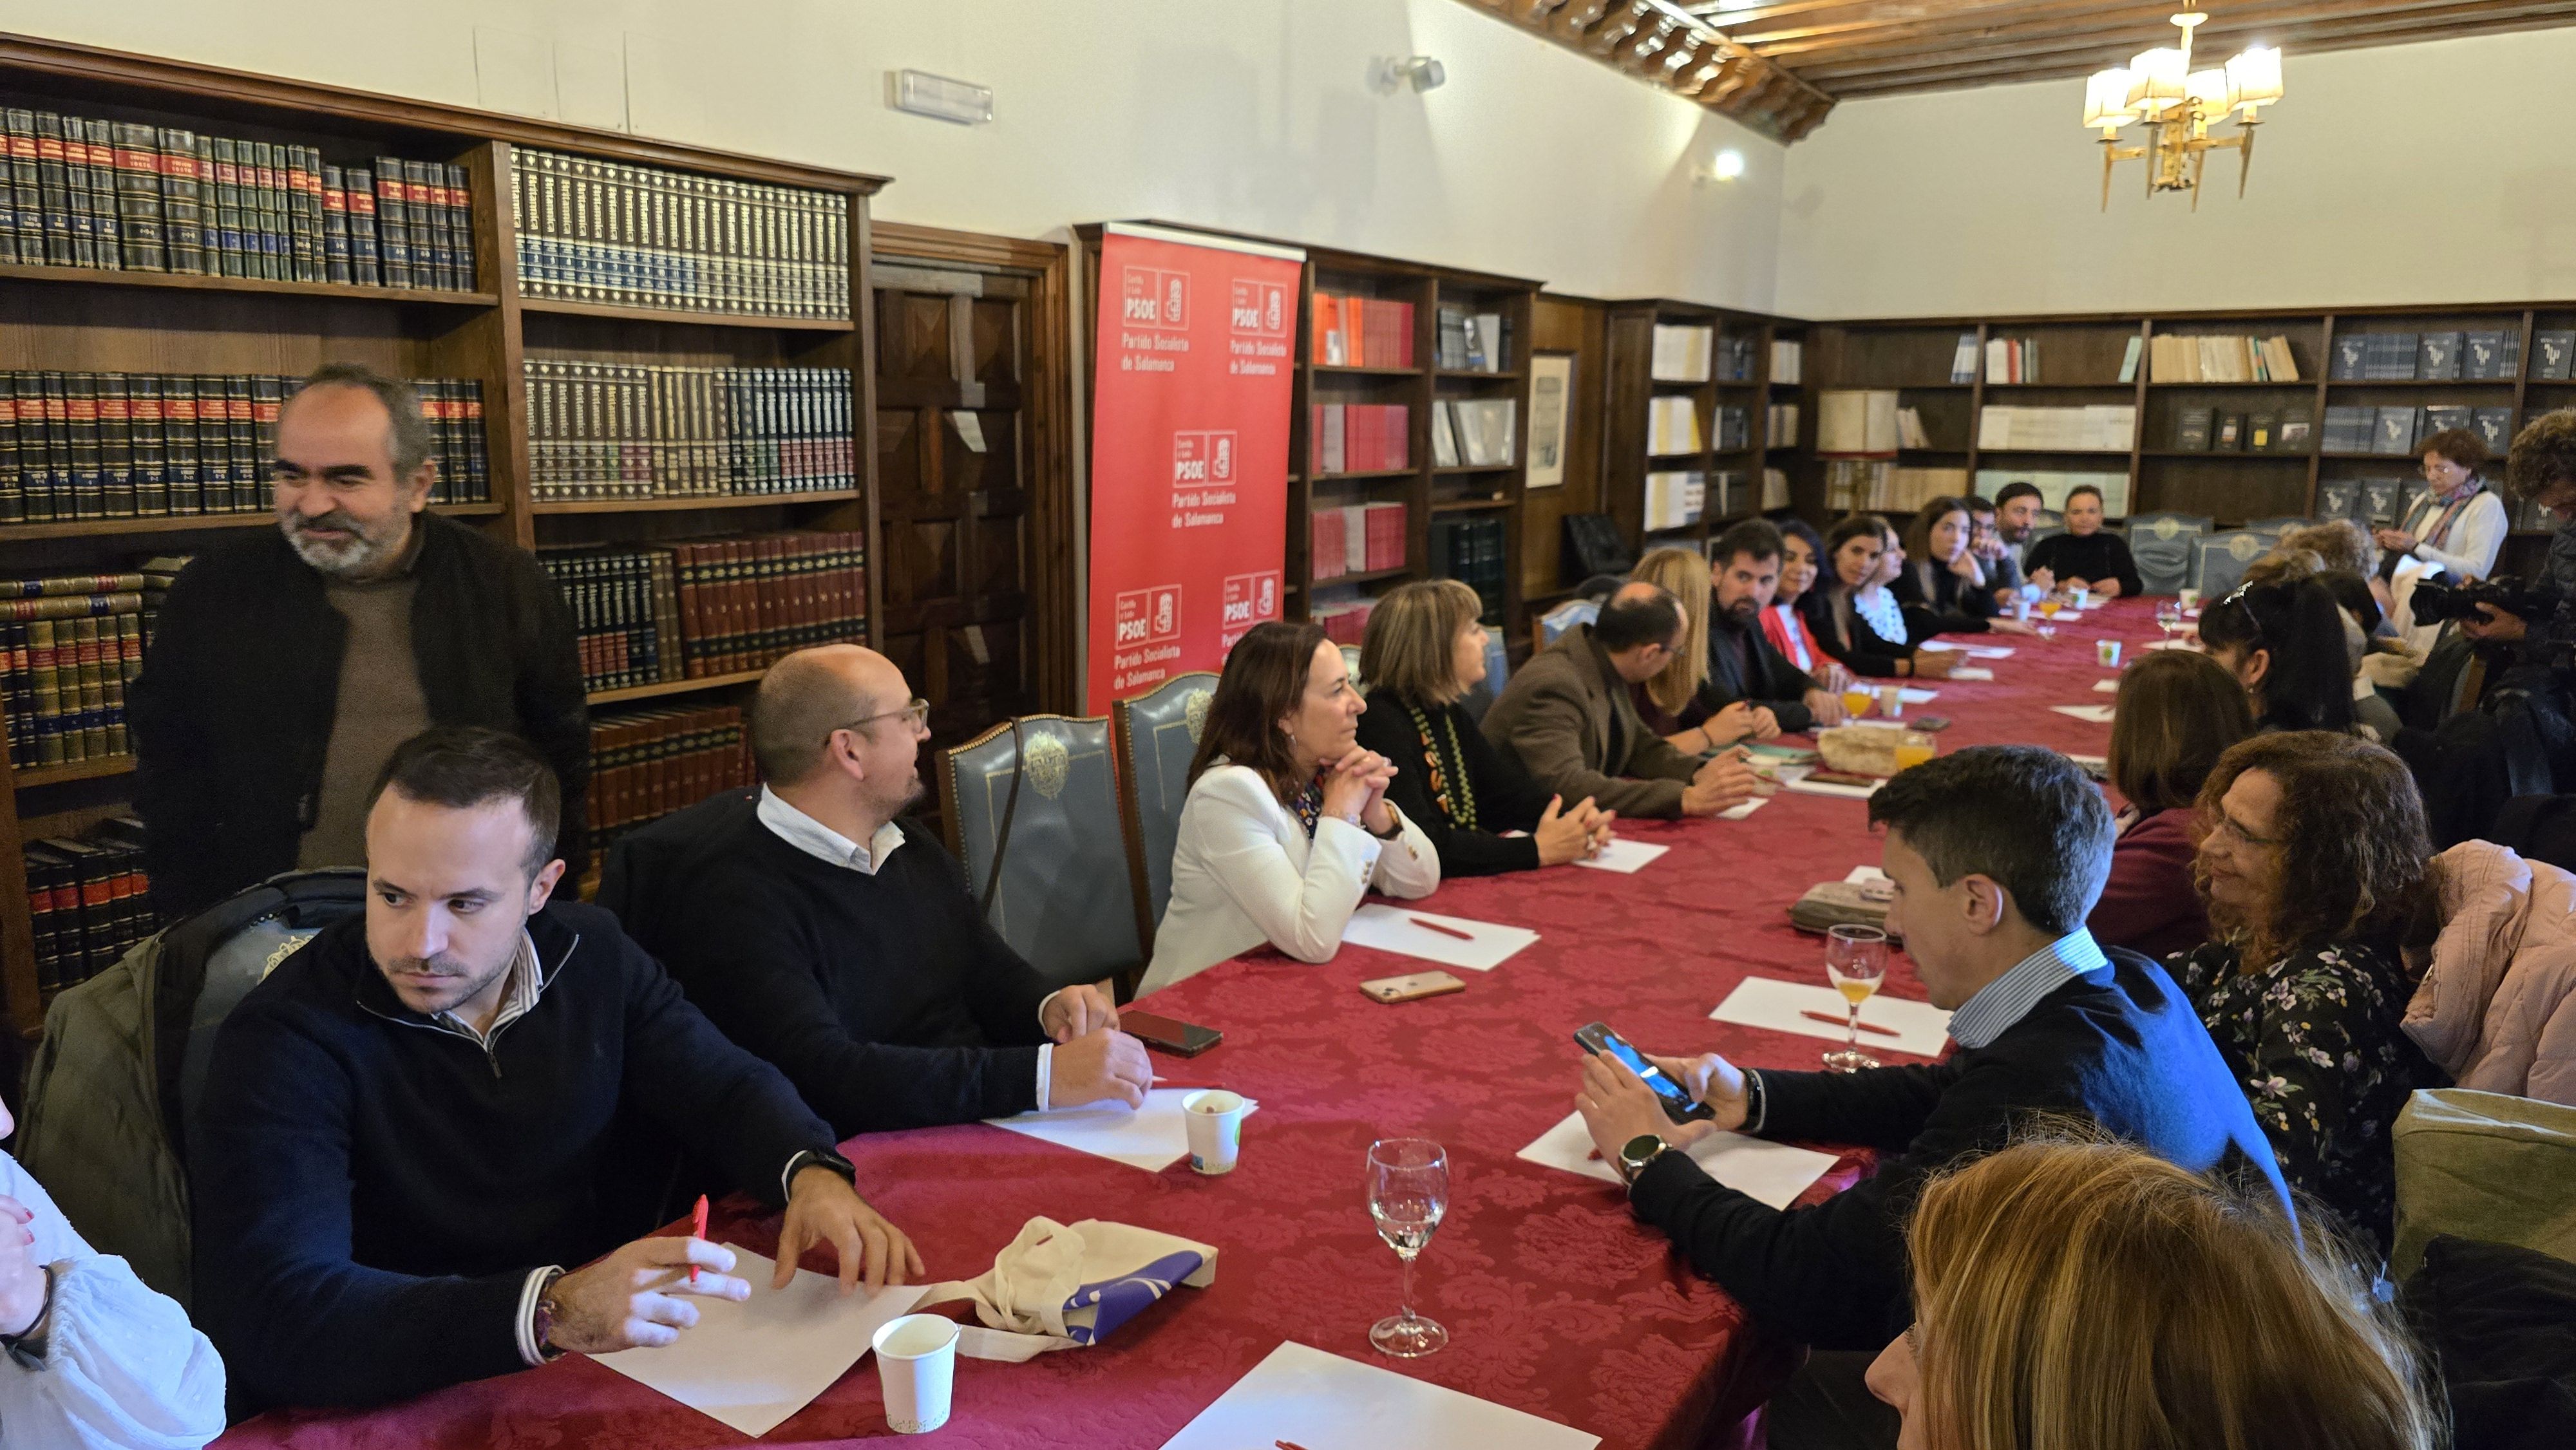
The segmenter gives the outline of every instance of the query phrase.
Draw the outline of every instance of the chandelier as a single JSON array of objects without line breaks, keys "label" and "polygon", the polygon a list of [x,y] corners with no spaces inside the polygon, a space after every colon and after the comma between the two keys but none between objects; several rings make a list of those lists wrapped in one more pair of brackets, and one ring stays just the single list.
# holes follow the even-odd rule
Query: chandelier
[{"label": "chandelier", "polygon": [[[2103,153],[2103,209],[2107,212],[2113,171],[2119,161],[2146,160],[2147,192],[2189,191],[2196,212],[2204,164],[2210,150],[2236,149],[2240,157],[2239,197],[2243,195],[2260,108],[2281,101],[2283,92],[2280,52],[2272,47],[2252,46],[2220,65],[2194,71],[2192,42],[2194,30],[2209,18],[2184,0],[2185,9],[2168,17],[2181,31],[2180,46],[2148,49],[2133,57],[2129,66],[2108,68],[2089,77],[2082,125],[2100,130]],[[2139,122],[2147,128],[2143,145],[2119,146],[2120,128]],[[2237,133],[2222,140],[2210,137],[2209,127],[2242,113]]]}]

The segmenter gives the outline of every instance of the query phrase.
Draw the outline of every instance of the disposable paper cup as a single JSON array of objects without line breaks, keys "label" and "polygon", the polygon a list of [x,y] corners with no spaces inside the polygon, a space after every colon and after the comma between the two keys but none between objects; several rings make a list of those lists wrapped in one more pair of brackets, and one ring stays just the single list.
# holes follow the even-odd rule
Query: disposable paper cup
[{"label": "disposable paper cup", "polygon": [[879,1327],[872,1336],[889,1428],[901,1434],[925,1433],[941,1428],[950,1417],[958,1330],[956,1322],[936,1314],[913,1314],[897,1318]]},{"label": "disposable paper cup", "polygon": [[1183,1098],[1183,1106],[1191,1168],[1200,1174],[1214,1176],[1232,1172],[1239,1158],[1240,1130],[1247,1103],[1239,1094],[1224,1090],[1202,1090]]},{"label": "disposable paper cup", "polygon": [[2182,611],[2189,612],[2199,607],[2201,592],[2198,588],[2184,588],[2179,591],[2179,604]]},{"label": "disposable paper cup", "polygon": [[1881,712],[1887,719],[1897,719],[1902,717],[1903,703],[1901,687],[1891,685],[1879,687],[1878,696],[1878,704]]},{"label": "disposable paper cup", "polygon": [[2097,640],[2097,656],[2099,665],[2104,668],[2115,668],[2119,665],[2123,646],[2120,640]]},{"label": "disposable paper cup", "polygon": [[2071,591],[2071,606],[2080,610],[2091,608],[2091,593],[2089,589],[2076,589]]}]

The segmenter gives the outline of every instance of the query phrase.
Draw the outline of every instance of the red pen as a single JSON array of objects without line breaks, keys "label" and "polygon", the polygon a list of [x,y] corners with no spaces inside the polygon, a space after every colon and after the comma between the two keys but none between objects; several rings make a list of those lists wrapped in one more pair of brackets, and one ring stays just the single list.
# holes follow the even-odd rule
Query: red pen
[{"label": "red pen", "polygon": [[1416,916],[1406,918],[1416,926],[1464,941],[1472,941],[1477,940],[1473,934],[1444,924]]},{"label": "red pen", "polygon": [[[693,1237],[703,1241],[708,1231],[709,1199],[703,1194],[697,1200],[693,1213]],[[699,1269],[693,1262],[689,1269],[689,1282],[694,1284],[698,1281]]]},{"label": "red pen", "polygon": [[[1836,1026],[1846,1026],[1848,1021],[1845,1017],[1819,1011],[1805,1010],[1800,1014],[1805,1018]],[[1859,1030],[1873,1032],[1893,1037],[1904,1035],[1896,1029],[1863,1021],[1856,1023]]]}]

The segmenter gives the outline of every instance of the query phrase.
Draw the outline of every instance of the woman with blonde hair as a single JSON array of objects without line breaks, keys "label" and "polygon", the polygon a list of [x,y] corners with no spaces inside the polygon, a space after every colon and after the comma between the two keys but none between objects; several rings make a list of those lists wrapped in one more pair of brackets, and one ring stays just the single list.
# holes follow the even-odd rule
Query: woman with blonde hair
[{"label": "woman with blonde hair", "polygon": [[2406,1336],[2320,1234],[2303,1239],[2269,1202],[2240,1195],[2128,1145],[2047,1138],[2010,1146],[1925,1186],[1907,1232],[1916,1322],[1870,1366],[1868,1388],[1899,1412],[1898,1446],[1923,1450],[2432,1450],[2442,1439],[2434,1391]]},{"label": "woman with blonde hair", "polygon": [[1385,798],[1431,840],[1444,877],[1481,875],[1560,864],[1594,856],[1609,842],[1615,813],[1599,810],[1590,796],[1570,804],[1540,788],[1513,754],[1496,749],[1459,702],[1486,677],[1488,633],[1480,621],[1482,603],[1473,588],[1452,578],[1408,582],[1380,598],[1368,618],[1360,661],[1369,707],[1357,723],[1356,744],[1391,761],[1397,770]]},{"label": "woman with blonde hair", "polygon": [[1710,675],[1710,637],[1713,582],[1710,562],[1696,549],[1665,546],[1646,553],[1632,572],[1631,579],[1658,585],[1674,595],[1685,616],[1685,636],[1666,668],[1631,692],[1641,719],[1670,745],[1688,754],[1706,754],[1747,738],[1766,739],[1781,733],[1777,720],[1749,702],[1737,701],[1708,714],[1702,696]]}]

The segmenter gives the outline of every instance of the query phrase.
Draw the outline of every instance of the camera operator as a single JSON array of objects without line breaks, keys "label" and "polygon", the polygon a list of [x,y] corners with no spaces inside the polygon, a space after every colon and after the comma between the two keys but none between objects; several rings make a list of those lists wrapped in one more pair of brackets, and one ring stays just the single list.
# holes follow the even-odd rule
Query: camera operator
[{"label": "camera operator", "polygon": [[2546,618],[2527,618],[2485,602],[2477,606],[2482,619],[2461,621],[2462,631],[2479,642],[2519,645],[2518,663],[2547,664],[2576,648],[2576,410],[2561,410],[2544,415],[2523,428],[2511,445],[2506,468],[2505,489],[2516,502],[2533,502],[2560,519],[2560,527],[2551,540],[2545,577],[2538,581],[2543,592],[2554,595],[2558,602]]}]

